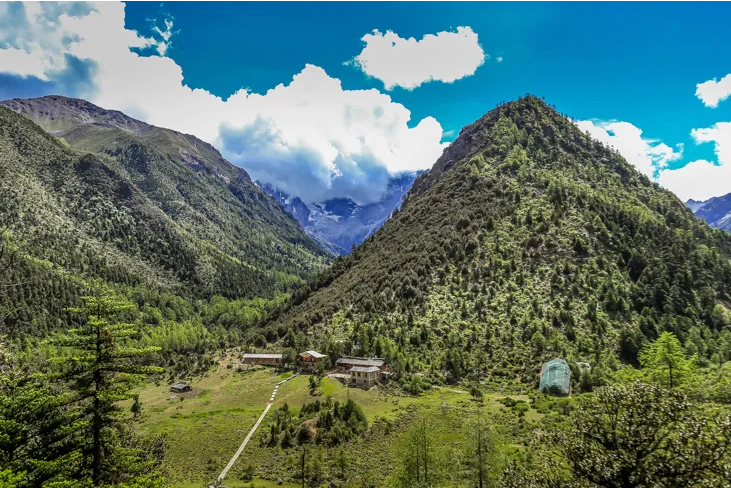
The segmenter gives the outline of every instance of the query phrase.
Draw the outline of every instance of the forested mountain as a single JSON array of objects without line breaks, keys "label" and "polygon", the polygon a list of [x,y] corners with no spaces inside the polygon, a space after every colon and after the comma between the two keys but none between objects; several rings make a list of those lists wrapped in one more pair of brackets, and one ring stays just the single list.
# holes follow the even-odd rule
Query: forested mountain
[{"label": "forested mountain", "polygon": [[403,198],[410,188],[419,172],[406,172],[391,178],[384,194],[378,202],[361,205],[348,198],[338,198],[316,203],[305,203],[298,197],[286,194],[268,184],[262,184],[261,188],[282,204],[300,223],[307,233],[323,246],[334,254],[348,254],[354,246],[358,245],[382,226],[395,209],[399,208]]},{"label": "forested mountain", "polygon": [[712,226],[718,228],[731,231],[731,193],[720,197],[715,197],[705,201],[690,200],[685,203],[694,213],[697,217],[702,219]]},{"label": "forested mountain", "polygon": [[213,147],[189,135],[147,125],[117,112],[104,110],[85,101],[53,96],[36,99],[5,101],[0,109],[0,222],[10,230],[2,235],[8,249],[20,246],[25,258],[12,269],[14,286],[0,289],[4,313],[20,310],[15,318],[24,330],[43,330],[66,321],[64,308],[76,303],[86,280],[97,278],[126,287],[142,287],[190,298],[208,298],[216,294],[229,298],[272,297],[300,285],[326,264],[326,254],[274,200],[253,184],[245,171],[228,163]]},{"label": "forested mountain", "polygon": [[463,130],[430,171],[417,178],[401,209],[383,227],[348,256],[341,258],[305,293],[298,295],[268,323],[267,337],[308,338],[322,349],[388,357],[398,372],[423,371],[435,381],[452,380],[473,374],[533,380],[542,358],[564,356],[570,361],[588,361],[598,382],[603,368],[613,366],[618,359],[635,364],[640,346],[669,330],[702,358],[719,349],[731,357],[731,347],[721,348],[721,342],[731,344],[727,309],[731,304],[731,236],[696,219],[678,198],[641,175],[616,152],[581,132],[571,121],[532,95],[517,101],[500,105]]}]

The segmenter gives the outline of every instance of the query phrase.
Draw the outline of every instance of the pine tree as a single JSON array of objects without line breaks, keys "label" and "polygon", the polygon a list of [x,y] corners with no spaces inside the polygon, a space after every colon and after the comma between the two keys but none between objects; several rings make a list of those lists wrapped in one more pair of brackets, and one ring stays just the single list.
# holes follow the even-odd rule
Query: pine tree
[{"label": "pine tree", "polygon": [[0,342],[0,487],[22,487],[39,486],[46,482],[73,478],[77,471],[80,456],[76,450],[81,441],[79,434],[73,429],[75,418],[65,407],[63,397],[45,381],[44,375],[36,374],[17,366],[12,352]]},{"label": "pine tree", "polygon": [[93,486],[97,487],[126,479],[128,473],[140,471],[138,464],[144,464],[142,453],[138,449],[120,447],[127,441],[119,401],[131,398],[133,382],[153,373],[162,372],[162,368],[139,364],[145,356],[161,349],[156,347],[136,348],[127,345],[128,340],[138,332],[133,325],[123,321],[126,312],[134,308],[134,304],[117,295],[107,286],[96,283],[92,295],[83,297],[84,306],[68,310],[85,318],[85,323],[81,327],[70,330],[67,335],[55,341],[67,353],[55,359],[62,371],[58,378],[70,380],[72,388],[73,402],[77,407],[82,430],[88,440],[81,451],[90,464],[88,468]]},{"label": "pine tree", "polygon": [[406,433],[399,448],[398,465],[393,481],[397,485],[403,487],[419,487],[438,486],[443,476],[444,462],[435,437],[433,426],[427,424],[426,420],[422,419],[409,429]]},{"label": "pine tree", "polygon": [[309,393],[311,396],[315,396],[320,385],[320,380],[315,378],[315,376],[310,376],[309,378],[308,387]]},{"label": "pine tree", "polygon": [[338,453],[337,457],[335,459],[335,465],[339,471],[341,479],[345,480],[345,473],[348,468],[349,464],[349,458],[345,450],[341,448]]},{"label": "pine tree", "polygon": [[468,441],[465,458],[472,485],[481,488],[498,486],[500,472],[505,460],[505,446],[493,427],[483,415],[479,414],[476,419],[466,424],[465,436]]},{"label": "pine tree", "polygon": [[669,332],[664,332],[658,339],[643,349],[639,356],[640,363],[653,380],[664,386],[671,388],[678,386],[685,381],[692,375],[695,368],[695,358],[688,359],[682,346],[676,336]]},{"label": "pine tree", "polygon": [[[48,384],[45,377],[26,368],[20,368],[10,347],[6,345],[5,337],[0,336],[0,486],[8,488],[39,486],[50,480],[56,481],[66,479],[74,474],[79,456],[74,449],[80,440],[72,428],[74,419],[65,408],[62,396]],[[15,244],[6,226],[0,229],[0,289],[19,288],[23,283],[12,278],[12,274],[18,267],[23,247]],[[0,305],[0,327],[12,315],[23,307],[8,308]]]}]

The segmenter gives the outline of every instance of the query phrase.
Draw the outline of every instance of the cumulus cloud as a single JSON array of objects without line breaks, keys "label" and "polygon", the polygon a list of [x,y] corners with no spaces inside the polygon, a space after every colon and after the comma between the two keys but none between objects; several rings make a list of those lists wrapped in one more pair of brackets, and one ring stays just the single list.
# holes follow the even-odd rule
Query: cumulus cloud
[{"label": "cumulus cloud", "polygon": [[642,130],[630,123],[621,121],[599,122],[584,120],[575,123],[583,131],[588,132],[593,137],[603,143],[616,149],[625,159],[636,167],[641,172],[651,178],[656,177],[659,171],[667,167],[668,163],[681,159],[683,151],[683,144],[678,144],[675,149],[656,139],[649,139],[642,136]]},{"label": "cumulus cloud", "polygon": [[[219,147],[226,157],[250,171],[252,177],[272,184],[307,201],[318,201],[334,197],[352,197],[361,204],[377,200],[385,189],[390,173],[429,168],[443,151],[441,125],[429,116],[413,125],[409,110],[376,90],[345,90],[339,81],[317,66],[308,65],[287,84],[281,84],[261,95],[242,89],[224,100],[205,90],[184,85],[182,68],[166,55],[173,39],[173,19],[165,19],[164,28],[153,28],[149,38],[124,26],[124,5],[117,3],[81,4],[0,4],[0,60],[11,59],[11,64],[0,62],[0,81],[7,81],[8,87],[30,87],[43,93],[57,93],[82,97],[105,108],[120,110],[155,125],[193,134]],[[19,95],[0,90],[5,96],[30,96],[28,88]],[[140,53],[150,51],[157,54],[145,56]]]},{"label": "cumulus cloud", "polygon": [[390,90],[397,86],[410,90],[430,81],[438,81],[449,83],[474,74],[478,67],[483,64],[486,56],[478,41],[478,35],[469,27],[458,27],[456,32],[443,31],[436,34],[427,34],[420,41],[413,38],[406,39],[389,30],[385,34],[375,30],[362,38],[366,45],[361,53],[349,62],[367,74],[382,81],[386,89]]},{"label": "cumulus cloud", "polygon": [[31,46],[31,50],[20,49],[9,47],[0,51],[0,66],[13,67],[13,74],[23,77],[34,76],[46,82],[47,78],[45,73],[51,66],[47,59],[43,57],[40,46]]},{"label": "cumulus cloud", "polygon": [[250,171],[253,178],[268,182],[307,201],[315,201],[347,195],[360,203],[378,200],[387,184],[389,174],[429,168],[443,151],[441,126],[434,118],[428,117],[409,128],[410,112],[403,106],[393,102],[390,97],[375,90],[344,90],[339,80],[328,76],[324,69],[308,64],[288,85],[280,85],[263,95],[239,92],[227,101],[230,117],[219,134],[220,147],[233,161]]},{"label": "cumulus cloud", "polygon": [[718,82],[716,78],[696,85],[697,89],[695,94],[702,102],[706,107],[715,108],[723,101],[731,96],[731,74],[729,74],[719,80]]},{"label": "cumulus cloud", "polygon": [[731,122],[720,122],[708,128],[692,129],[691,135],[697,144],[713,142],[715,146],[714,150],[718,160],[714,162],[703,160],[692,161],[680,169],[661,171],[658,180],[660,184],[674,192],[684,201],[691,198],[697,200],[706,200],[713,197],[725,195],[731,191]]},{"label": "cumulus cloud", "polygon": [[642,130],[627,122],[598,122],[585,120],[575,122],[578,127],[584,131],[588,131],[592,137],[618,150],[623,157],[640,171],[667,189],[673,192],[683,201],[690,199],[702,201],[731,192],[731,122],[720,122],[708,128],[693,129],[690,134],[696,144],[714,143],[717,162],[712,162],[704,159],[692,161],[679,168],[670,168],[668,163],[680,160],[683,154],[683,144],[677,144],[675,149],[656,139],[648,139],[642,136]]}]

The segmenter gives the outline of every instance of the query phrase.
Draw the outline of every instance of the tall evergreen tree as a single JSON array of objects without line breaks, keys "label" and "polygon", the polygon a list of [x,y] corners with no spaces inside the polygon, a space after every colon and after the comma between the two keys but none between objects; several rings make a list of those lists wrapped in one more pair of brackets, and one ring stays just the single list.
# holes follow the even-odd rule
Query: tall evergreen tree
[{"label": "tall evergreen tree", "polygon": [[398,466],[392,480],[392,485],[402,488],[418,488],[439,486],[444,474],[444,462],[435,437],[433,426],[429,425],[426,420],[422,419],[413,425],[406,433],[399,448],[399,455]]},{"label": "tall evergreen tree", "polygon": [[505,446],[499,435],[484,415],[478,414],[477,418],[465,425],[465,436],[467,440],[467,445],[465,458],[466,466],[469,472],[471,485],[480,488],[495,487],[499,486],[501,470],[505,460]]},{"label": "tall evergreen tree", "polygon": [[678,386],[692,375],[694,368],[695,358],[688,359],[682,346],[676,336],[669,332],[664,332],[657,340],[650,344],[642,350],[639,357],[640,363],[653,380],[664,386],[671,388]]},{"label": "tall evergreen tree", "polygon": [[162,368],[140,364],[145,356],[160,349],[156,347],[137,348],[128,345],[128,340],[138,333],[135,326],[124,321],[125,313],[134,308],[134,304],[119,296],[105,285],[95,284],[92,295],[83,297],[84,306],[68,310],[82,316],[85,321],[81,327],[70,330],[68,334],[54,342],[64,349],[64,354],[54,360],[61,366],[60,378],[69,379],[72,390],[72,403],[77,406],[81,429],[88,439],[81,451],[88,463],[88,474],[94,487],[98,487],[123,482],[131,475],[143,474],[148,463],[144,458],[142,450],[135,446],[124,426],[119,402],[133,397],[132,388],[134,381],[153,373],[162,372]]},{"label": "tall evergreen tree", "polygon": [[45,483],[71,479],[77,475],[80,456],[77,449],[81,441],[75,418],[65,406],[60,390],[49,385],[43,375],[37,374],[26,368],[19,367],[11,351],[0,342],[0,486],[5,488],[41,486]]}]

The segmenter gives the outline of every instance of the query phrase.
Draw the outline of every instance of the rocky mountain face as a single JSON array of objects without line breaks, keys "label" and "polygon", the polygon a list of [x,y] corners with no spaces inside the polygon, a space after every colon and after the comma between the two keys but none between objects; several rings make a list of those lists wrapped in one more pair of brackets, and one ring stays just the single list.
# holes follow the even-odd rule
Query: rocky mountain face
[{"label": "rocky mountain face", "polygon": [[731,231],[731,193],[720,197],[715,197],[705,201],[688,200],[686,204],[693,212],[697,217],[705,221],[711,226],[725,230]]},{"label": "rocky mountain face", "polygon": [[[0,107],[0,221],[11,230],[8,239],[23,245],[29,253],[18,278],[35,286],[1,290],[3,305],[36,300],[52,320],[65,316],[63,311],[89,280],[98,279],[121,286],[146,287],[190,298],[207,298],[217,294],[229,298],[271,297],[300,285],[325,266],[330,257],[303,231],[295,219],[253,183],[245,171],[229,163],[212,146],[192,136],[148,125],[118,112],[104,110],[85,101],[52,96],[37,99],[4,101]],[[44,321],[39,313],[35,320]]]},{"label": "rocky mountain face", "polygon": [[[731,235],[712,228],[695,218],[677,197],[638,173],[619,153],[581,132],[572,122],[536,97],[530,96],[499,106],[465,128],[428,173],[418,176],[399,211],[349,255],[338,259],[317,281],[273,315],[261,335],[287,337],[300,332],[324,352],[384,356],[402,375],[417,370],[436,383],[484,379],[530,382],[543,360],[559,357],[592,365],[586,385],[601,384],[605,374],[623,361],[634,365],[640,348],[664,331],[673,331],[691,352],[708,353],[707,341],[731,340],[728,327],[731,285]],[[584,377],[576,369],[573,382]]]},{"label": "rocky mountain face", "polygon": [[308,234],[333,254],[342,255],[350,253],[353,247],[358,245],[382,226],[395,209],[399,208],[403,199],[419,173],[405,173],[394,177],[390,180],[386,192],[380,201],[362,206],[350,199],[340,198],[318,203],[305,203],[298,197],[292,197],[267,184],[260,184],[261,188],[282,204],[286,210],[296,218]]}]

